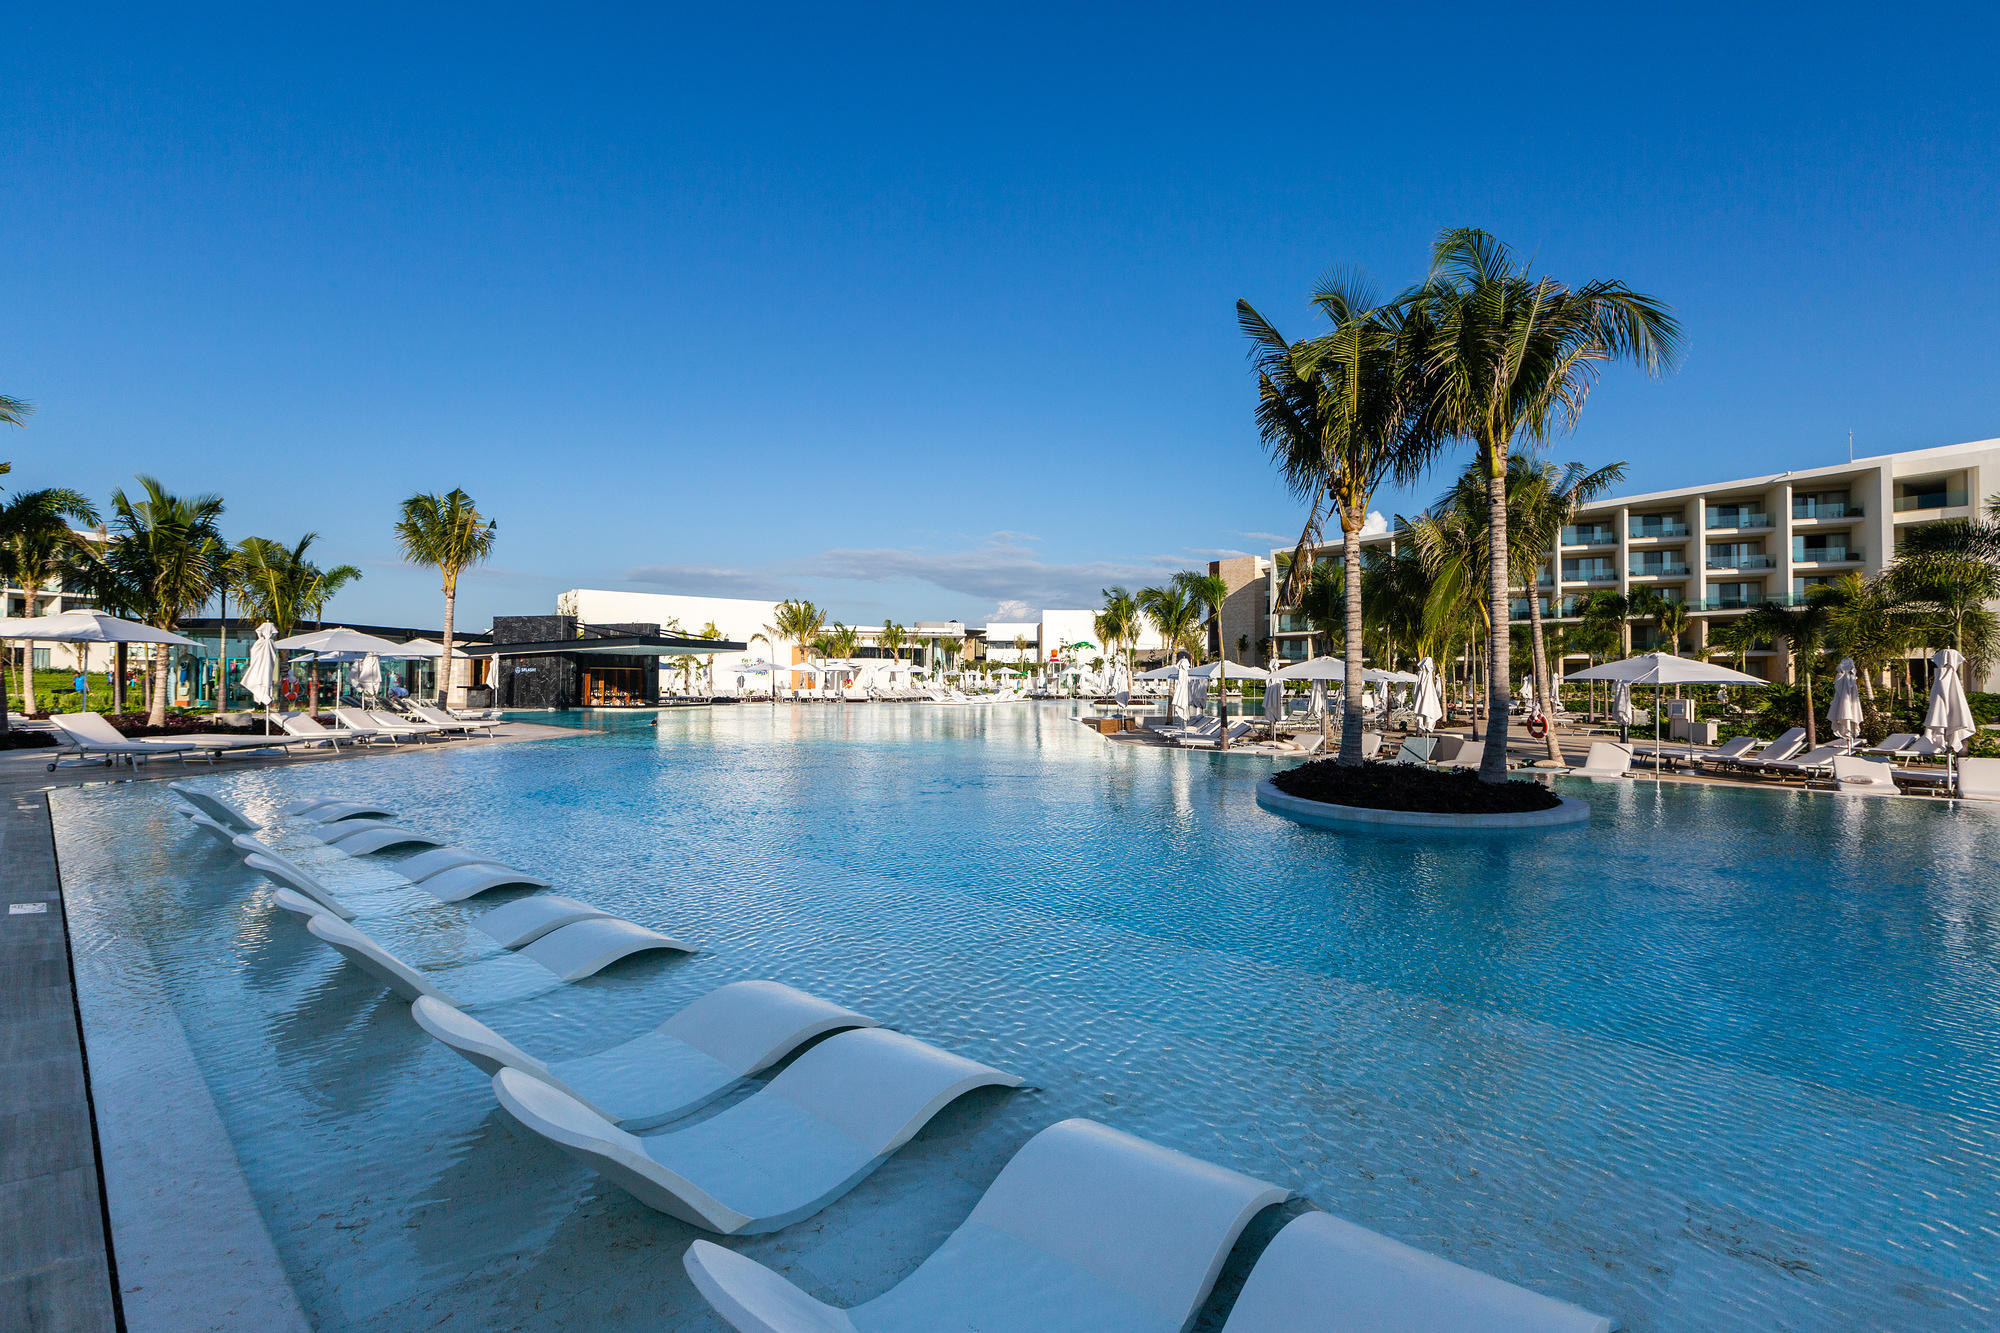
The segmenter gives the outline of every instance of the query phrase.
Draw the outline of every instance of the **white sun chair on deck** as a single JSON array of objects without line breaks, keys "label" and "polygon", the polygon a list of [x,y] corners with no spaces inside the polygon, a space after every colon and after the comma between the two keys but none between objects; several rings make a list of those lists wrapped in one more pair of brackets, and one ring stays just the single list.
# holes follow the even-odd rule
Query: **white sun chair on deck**
[{"label": "white sun chair on deck", "polygon": [[1804,750],[1805,730],[1801,726],[1789,729],[1760,749],[1747,749],[1725,759],[1719,751],[1714,755],[1707,756],[1703,768],[1709,763],[1718,763],[1739,768],[1749,767],[1789,759]]},{"label": "white sun chair on deck", "polygon": [[347,707],[336,707],[331,711],[338,723],[349,732],[367,732],[371,739],[386,739],[393,743],[399,743],[404,740],[420,740],[436,733],[434,728],[412,726],[402,723],[383,723],[374,720],[372,715],[361,710]]},{"label": "white sun chair on deck", "polygon": [[1467,741],[1460,745],[1456,753],[1449,759],[1443,762],[1439,767],[1456,768],[1477,768],[1482,764],[1486,745],[1484,740],[1478,741]]},{"label": "white sun chair on deck", "polygon": [[370,804],[344,801],[328,798],[290,802],[282,808],[282,813],[322,824],[357,818],[394,819],[396,812]]},{"label": "white sun chair on deck", "polygon": [[1895,733],[1888,736],[1878,745],[1864,749],[1858,752],[1865,755],[1894,756],[1902,755],[1918,738],[1914,733]]},{"label": "white sun chair on deck", "polygon": [[547,1083],[605,1119],[630,1130],[657,1124],[699,1108],[744,1078],[756,1075],[811,1041],[837,1030],[878,1027],[877,1020],[771,980],[730,983],[697,999],[654,1030],[594,1054],[544,1062],[533,1057],[480,1021],[428,997],[413,1002],[412,1013],[419,1026],[489,1076],[509,1067]]},{"label": "white sun chair on deck", "polygon": [[1289,1191],[1086,1120],[1072,1118],[1040,1131],[1012,1157],[960,1227],[908,1277],[875,1299],[848,1310],[822,1304],[759,1262],[707,1241],[695,1241],[683,1260],[696,1287],[731,1326],[751,1333],[1183,1333],[1205,1302],[1229,1253],[1255,1214],[1288,1198]]},{"label": "white sun chair on deck", "polygon": [[419,719],[415,719],[380,710],[364,710],[360,715],[378,728],[399,727],[416,731],[419,735],[439,739],[445,739],[465,733],[459,729],[464,725],[454,721],[444,726]]},{"label": "white sun chair on deck", "polygon": [[[188,743],[150,743],[125,737],[96,713],[53,715],[49,720],[65,744],[58,749],[81,760],[102,756],[108,766],[122,758],[136,765],[155,757],[171,756],[186,761],[190,756],[199,754],[213,763],[214,754]],[[61,763],[59,759],[47,766],[52,771]]]},{"label": "white sun chair on deck", "polygon": [[339,729],[327,728],[310,714],[288,712],[273,715],[279,726],[289,735],[306,742],[325,741],[337,752],[341,741],[356,743],[372,740],[377,735],[373,729],[359,730],[344,727]]},{"label": "white sun chair on deck", "polygon": [[1849,794],[1888,796],[1896,795],[1898,790],[1894,780],[1894,766],[1886,760],[1873,760],[1856,756],[1838,756],[1833,760],[1832,771],[1838,792]]},{"label": "white sun chair on deck", "polygon": [[459,730],[468,734],[472,733],[489,734],[502,723],[496,720],[458,718],[434,707],[412,704],[409,709],[410,714],[419,720],[439,727]]},{"label": "white sun chair on deck", "polygon": [[1739,761],[1739,767],[1752,772],[1807,778],[1830,771],[1834,759],[1849,752],[1853,747],[1850,741],[1837,741],[1819,746],[1795,758],[1769,759],[1758,757]]},{"label": "white sun chair on deck", "polygon": [[1437,748],[1437,738],[1433,736],[1407,737],[1402,741],[1394,758],[1393,763],[1427,765]]},{"label": "white sun chair on deck", "polygon": [[754,1095],[684,1129],[643,1139],[622,1129],[572,1096],[519,1069],[503,1068],[493,1078],[494,1093],[509,1116],[651,1206],[696,1226],[726,1234],[769,1232],[805,1219],[849,1191],[910,1139],[944,1106],[975,1087],[1019,1087],[1019,1078],[904,1035],[874,1027],[835,1034],[803,1054]]},{"label": "white sun chair on deck", "polygon": [[[693,946],[619,918],[596,918],[565,925],[514,952],[424,971],[391,954],[365,932],[331,914],[312,915],[306,922],[309,931],[408,1001],[430,995],[458,1008],[466,1005],[447,990],[462,979],[481,985],[473,973],[489,973],[497,1002],[525,997],[562,983],[577,981],[635,953],[653,950],[693,952]],[[537,967],[523,968],[524,961]]]},{"label": "white sun chair on deck", "polygon": [[[1611,1333],[1613,1320],[1446,1260],[1320,1211],[1299,1217],[1282,1229],[1258,1258],[1221,1333]],[[1051,1329],[1081,1325],[1050,1323]]]},{"label": "white sun chair on deck", "polygon": [[1626,776],[1629,772],[1633,755],[1632,748],[1622,743],[1598,741],[1592,743],[1582,765],[1572,770],[1573,775],[1595,778],[1613,778]]},{"label": "white sun chair on deck", "polygon": [[390,848],[414,843],[435,846],[443,846],[443,839],[380,820],[352,819],[337,822],[322,829],[307,830],[311,836],[352,856],[367,855]]},{"label": "white sun chair on deck", "polygon": [[2000,759],[1967,757],[1957,760],[1958,773],[1957,794],[1960,799],[1985,802],[2000,801]]}]

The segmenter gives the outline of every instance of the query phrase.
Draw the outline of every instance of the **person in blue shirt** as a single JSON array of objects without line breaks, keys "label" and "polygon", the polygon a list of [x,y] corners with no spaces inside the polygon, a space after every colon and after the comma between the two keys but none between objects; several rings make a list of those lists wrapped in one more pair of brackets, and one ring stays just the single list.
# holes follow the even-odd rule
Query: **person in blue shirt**
[{"label": "person in blue shirt", "polygon": [[85,671],[79,670],[73,679],[72,688],[78,697],[76,707],[78,712],[87,711],[87,704],[89,685],[89,677]]}]

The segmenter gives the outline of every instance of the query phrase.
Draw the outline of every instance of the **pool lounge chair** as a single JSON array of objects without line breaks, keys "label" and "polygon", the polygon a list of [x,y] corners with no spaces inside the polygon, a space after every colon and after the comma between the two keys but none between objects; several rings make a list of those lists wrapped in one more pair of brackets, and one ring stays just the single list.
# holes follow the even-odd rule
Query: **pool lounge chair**
[{"label": "pool lounge chair", "polygon": [[[98,714],[56,714],[49,719],[64,744],[58,747],[58,755],[67,754],[81,761],[102,757],[108,767],[121,758],[135,765],[157,757],[175,757],[185,762],[190,756],[200,755],[212,763],[215,755],[191,744],[149,743],[124,737]],[[46,766],[51,771],[55,770],[61,762],[60,758]]]},{"label": "pool lounge chair", "polygon": [[1417,736],[1404,739],[1395,755],[1393,763],[1428,765],[1437,749],[1438,738],[1434,736]]},{"label": "pool lounge chair", "polygon": [[1456,751],[1442,766],[1448,767],[1479,767],[1483,762],[1485,741],[1466,741],[1458,747]]},{"label": "pool lounge chair", "polygon": [[448,902],[457,902],[497,888],[546,888],[552,885],[548,879],[522,871],[499,861],[453,846],[440,846],[394,864],[392,868],[432,895]]},{"label": "pool lounge chair", "polygon": [[531,1056],[481,1022],[432,998],[415,1000],[411,1010],[417,1024],[489,1077],[509,1067],[549,1084],[598,1115],[629,1130],[655,1125],[695,1110],[745,1078],[758,1074],[808,1043],[835,1031],[880,1026],[874,1019],[775,981],[746,981],[728,984],[699,998],[651,1031],[590,1055],[544,1062]]},{"label": "pool lounge chair", "polygon": [[1654,768],[1687,764],[1698,769],[1705,764],[1726,765],[1754,751],[1761,741],[1751,736],[1738,736],[1718,747],[1659,745],[1628,745],[1635,760],[1649,760]]},{"label": "pool lounge chair", "polygon": [[399,722],[384,723],[373,720],[373,715],[354,708],[336,707],[331,711],[337,722],[346,730],[356,733],[366,732],[371,740],[385,740],[399,744],[405,741],[419,741],[438,734],[434,728],[412,726]]},{"label": "pool lounge chair", "polygon": [[309,835],[350,855],[364,855],[412,843],[443,846],[443,839],[380,820],[352,819],[308,831]]},{"label": "pool lounge chair", "polygon": [[[1219,726],[1201,735],[1183,734],[1176,739],[1182,746],[1190,748],[1217,748],[1224,733]],[[1247,721],[1235,721],[1228,724],[1227,735],[1232,743],[1248,736],[1256,725]]]},{"label": "pool lounge chair", "polygon": [[1887,756],[1900,756],[1919,738],[1915,735],[1908,733],[1895,733],[1888,736],[1878,745],[1867,748],[1857,752],[1864,755]]},{"label": "pool lounge chair", "polygon": [[411,704],[408,713],[416,719],[442,728],[456,730],[466,734],[478,733],[490,735],[494,728],[502,724],[498,721],[461,718],[455,717],[437,708]]},{"label": "pool lounge chair", "polygon": [[1462,1266],[1320,1211],[1299,1217],[1282,1229],[1258,1258],[1221,1333],[1603,1333],[1615,1328],[1611,1319]]},{"label": "pool lounge chair", "polygon": [[903,1145],[948,1103],[977,1087],[1019,1087],[1020,1078],[891,1031],[875,1028],[838,1032],[798,1057],[759,1092],[685,1129],[644,1138],[629,1133],[554,1086],[514,1068],[502,1068],[492,1080],[498,1102],[518,1123],[590,1166],[649,1206],[700,1227],[729,1235],[773,1231],[811,1216],[853,1188]]},{"label": "pool lounge chair", "polygon": [[183,781],[168,783],[168,789],[213,820],[240,833],[247,833],[259,826],[235,806],[211,794],[196,788]]},{"label": "pool lounge chair", "polygon": [[2000,759],[1967,757],[1957,760],[1958,775],[1957,794],[1960,799],[1984,802],[2000,801]]},{"label": "pool lounge chair", "polygon": [[1634,751],[1620,742],[1592,742],[1582,765],[1570,771],[1577,776],[1606,779],[1628,776]]},{"label": "pool lounge chair", "polygon": [[1254,1216],[1289,1197],[1289,1191],[1089,1121],[1071,1118],[1044,1129],[1015,1153],[958,1229],[896,1287],[849,1311],[823,1304],[754,1259],[698,1239],[683,1261],[700,1294],[735,1328],[763,1333],[859,1333],[862,1329],[930,1332],[1182,1333],[1200,1310],[1233,1246]]},{"label": "pool lounge chair", "polygon": [[1698,768],[1705,769],[1710,765],[1739,768],[1749,765],[1789,759],[1804,749],[1804,728],[1796,727],[1788,730],[1760,749],[1752,751],[1749,746],[1736,754],[1725,757],[1720,751],[1696,763]]},{"label": "pool lounge chair", "polygon": [[328,824],[355,818],[394,819],[396,812],[370,804],[324,799],[292,802],[281,808],[283,813],[319,824]]},{"label": "pool lounge chair", "polygon": [[414,730],[421,736],[437,739],[449,739],[467,734],[463,729],[467,724],[452,721],[443,726],[409,716],[402,716],[382,710],[365,710],[360,715],[380,728],[399,727]]},{"label": "pool lounge chair", "polygon": [[[390,953],[363,931],[331,914],[311,915],[306,924],[309,931],[409,1002],[428,995],[460,1008],[465,1004],[443,989],[463,979],[486,972],[504,992],[496,995],[495,1001],[523,998],[558,984],[577,981],[635,953],[653,950],[693,952],[693,946],[617,917],[594,919],[567,924],[508,955],[482,958],[424,972]],[[519,966],[524,960],[538,966],[526,969]]]},{"label": "pool lounge chair", "polygon": [[1840,793],[1877,796],[1889,796],[1897,794],[1893,765],[1885,760],[1873,760],[1855,756],[1840,756],[1833,759],[1832,772],[1837,788]]},{"label": "pool lounge chair", "polygon": [[1761,756],[1738,761],[1738,767],[1746,771],[1790,777],[1811,777],[1830,772],[1834,758],[1847,754],[1853,747],[1853,743],[1842,740],[1818,746],[1795,759],[1766,759]]},{"label": "pool lounge chair", "polygon": [[341,742],[360,743],[375,739],[378,733],[374,729],[360,730],[349,728],[327,728],[311,715],[300,713],[279,713],[274,716],[280,727],[289,735],[306,742],[325,741],[337,752]]}]

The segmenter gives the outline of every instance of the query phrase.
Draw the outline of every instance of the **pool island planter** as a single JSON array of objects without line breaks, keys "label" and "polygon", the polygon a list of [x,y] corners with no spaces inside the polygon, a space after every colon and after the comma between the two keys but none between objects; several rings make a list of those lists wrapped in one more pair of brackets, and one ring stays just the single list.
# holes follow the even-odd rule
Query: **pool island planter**
[{"label": "pool island planter", "polygon": [[1488,832],[1549,829],[1582,824],[1589,820],[1589,804],[1573,797],[1559,797],[1559,805],[1543,810],[1503,813],[1464,813],[1401,811],[1337,804],[1294,796],[1279,790],[1268,777],[1256,787],[1256,802],[1266,811],[1306,826],[1342,830],[1388,829],[1398,830],[1419,829]]}]

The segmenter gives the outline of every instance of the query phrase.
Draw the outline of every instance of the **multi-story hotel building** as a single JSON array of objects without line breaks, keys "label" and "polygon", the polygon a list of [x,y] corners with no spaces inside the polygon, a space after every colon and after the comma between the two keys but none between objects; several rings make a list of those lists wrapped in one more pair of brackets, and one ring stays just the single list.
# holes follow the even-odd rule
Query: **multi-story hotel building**
[{"label": "multi-story hotel building", "polygon": [[[2000,438],[1864,458],[1817,468],[1605,499],[1582,510],[1538,572],[1543,612],[1553,622],[1574,618],[1583,600],[1603,589],[1629,595],[1643,588],[1688,606],[1691,629],[1683,651],[1700,652],[1713,626],[1769,601],[1802,602],[1811,588],[1850,572],[1877,574],[1891,562],[1902,537],[1916,525],[1976,515],[1987,496],[2000,491]],[[1276,656],[1294,660],[1305,657],[1308,627],[1292,614],[1272,616]],[[1771,679],[1782,678],[1787,665],[1776,653],[1752,653],[1748,670]],[[1655,647],[1652,625],[1633,623],[1634,652]],[[1978,689],[2000,688],[2000,671],[1991,666]],[[1368,545],[1396,542],[1394,530],[1364,539]],[[1316,556],[1339,559],[1338,542],[1317,548]],[[1525,619],[1529,609],[1525,597],[1515,598],[1514,618]]]}]

